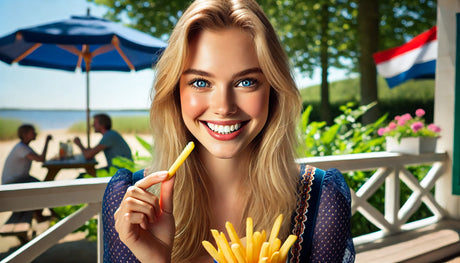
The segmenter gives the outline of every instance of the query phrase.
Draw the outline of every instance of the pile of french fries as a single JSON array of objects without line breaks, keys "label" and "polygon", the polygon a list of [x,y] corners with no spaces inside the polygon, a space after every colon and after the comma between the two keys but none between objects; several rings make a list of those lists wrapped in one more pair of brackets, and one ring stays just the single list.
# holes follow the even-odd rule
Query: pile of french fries
[{"label": "pile of french fries", "polygon": [[208,241],[203,241],[202,244],[209,254],[219,263],[279,263],[286,262],[287,256],[290,248],[298,237],[294,235],[290,235],[283,244],[277,236],[278,236],[283,218],[282,214],[276,218],[268,240],[265,230],[261,232],[253,232],[253,221],[251,217],[248,217],[246,221],[246,244],[244,245],[238,236],[233,226],[230,222],[226,222],[226,229],[231,242],[231,243],[228,242],[225,234],[214,229],[210,230],[216,242],[217,249]]}]

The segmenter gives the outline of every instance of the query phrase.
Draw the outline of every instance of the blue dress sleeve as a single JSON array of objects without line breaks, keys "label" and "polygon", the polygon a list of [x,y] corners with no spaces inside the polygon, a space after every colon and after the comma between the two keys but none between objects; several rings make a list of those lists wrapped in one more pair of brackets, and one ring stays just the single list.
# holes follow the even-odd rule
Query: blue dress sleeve
[{"label": "blue dress sleeve", "polygon": [[120,169],[111,179],[108,184],[105,191],[102,203],[103,240],[104,250],[103,263],[126,262],[139,262],[132,252],[129,249],[119,238],[117,231],[115,229],[114,213],[118,208],[126,192],[128,187],[132,186],[135,182],[143,177],[143,171],[139,171],[133,174],[133,173],[126,169]]},{"label": "blue dress sleeve", "polygon": [[310,262],[354,262],[355,258],[355,254],[353,242],[351,235],[351,198],[350,191],[348,186],[339,170],[334,169],[327,170],[323,181],[319,205],[316,217],[312,241],[312,247],[310,257]]}]

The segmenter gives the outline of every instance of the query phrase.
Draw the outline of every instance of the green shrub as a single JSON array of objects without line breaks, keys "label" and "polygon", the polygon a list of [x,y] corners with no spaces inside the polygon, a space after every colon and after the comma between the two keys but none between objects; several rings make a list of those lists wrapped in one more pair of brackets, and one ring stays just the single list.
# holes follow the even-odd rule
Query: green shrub
[{"label": "green shrub", "polygon": [[[297,150],[298,156],[304,157],[313,156],[320,156],[383,151],[384,147],[385,139],[377,134],[378,129],[386,125],[387,117],[387,113],[374,123],[366,125],[362,125],[358,120],[365,112],[375,105],[374,103],[364,106],[356,107],[354,103],[349,103],[339,107],[342,114],[335,118],[333,125],[327,126],[325,122],[310,121],[310,115],[313,109],[310,105],[304,110],[299,126],[300,138],[302,143]],[[363,216],[358,212],[352,216],[351,230],[353,236],[358,236],[379,230]],[[372,175],[375,171],[355,171],[344,174],[345,179],[351,189],[357,191]],[[383,214],[385,205],[384,197],[385,191],[383,184],[367,201]],[[410,217],[409,222],[425,218],[432,214],[426,206],[422,206]],[[420,181],[428,171],[429,166],[407,167],[417,178]],[[401,182],[400,193],[401,206],[413,192]]]},{"label": "green shrub", "polygon": [[17,139],[17,131],[18,127],[23,123],[21,121],[17,119],[1,118],[0,119],[0,140],[8,140]]}]

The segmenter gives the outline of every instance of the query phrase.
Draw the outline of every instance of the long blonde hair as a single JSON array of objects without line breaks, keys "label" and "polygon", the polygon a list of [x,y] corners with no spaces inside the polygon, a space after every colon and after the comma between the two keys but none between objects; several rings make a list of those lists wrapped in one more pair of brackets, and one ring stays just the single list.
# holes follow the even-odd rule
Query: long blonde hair
[{"label": "long blonde hair", "polygon": [[[188,141],[194,139],[187,130],[181,116],[180,101],[178,84],[187,59],[190,40],[200,31],[207,29],[216,30],[231,27],[238,27],[243,29],[253,37],[260,66],[271,86],[268,121],[265,126],[249,147],[252,152],[249,164],[247,183],[249,190],[246,197],[247,204],[240,223],[244,223],[247,216],[252,216],[256,229],[269,231],[277,215],[283,213],[285,218],[280,237],[287,237],[291,213],[295,209],[297,177],[294,148],[296,143],[295,128],[301,108],[300,96],[291,74],[288,59],[272,26],[261,8],[254,0],[196,0],[183,14],[172,33],[168,45],[157,64],[150,115],[155,145],[153,170],[165,170],[174,161]],[[201,240],[210,240],[210,220],[208,191],[206,187],[207,176],[197,156],[192,154],[178,172],[175,180],[174,211],[176,222],[176,232],[172,258],[174,262],[187,261],[203,252],[201,245]]]}]

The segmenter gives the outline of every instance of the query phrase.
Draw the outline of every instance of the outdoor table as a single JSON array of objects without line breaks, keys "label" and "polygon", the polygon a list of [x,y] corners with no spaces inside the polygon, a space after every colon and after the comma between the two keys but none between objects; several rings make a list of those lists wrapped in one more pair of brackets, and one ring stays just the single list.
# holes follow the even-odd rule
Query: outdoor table
[{"label": "outdoor table", "polygon": [[73,169],[84,168],[88,174],[93,175],[91,176],[96,176],[96,172],[95,167],[98,163],[94,159],[90,160],[87,160],[83,158],[74,158],[70,159],[62,159],[64,160],[55,159],[46,161],[42,166],[48,169],[47,175],[44,181],[50,181],[54,180],[58,172],[62,169]]}]

